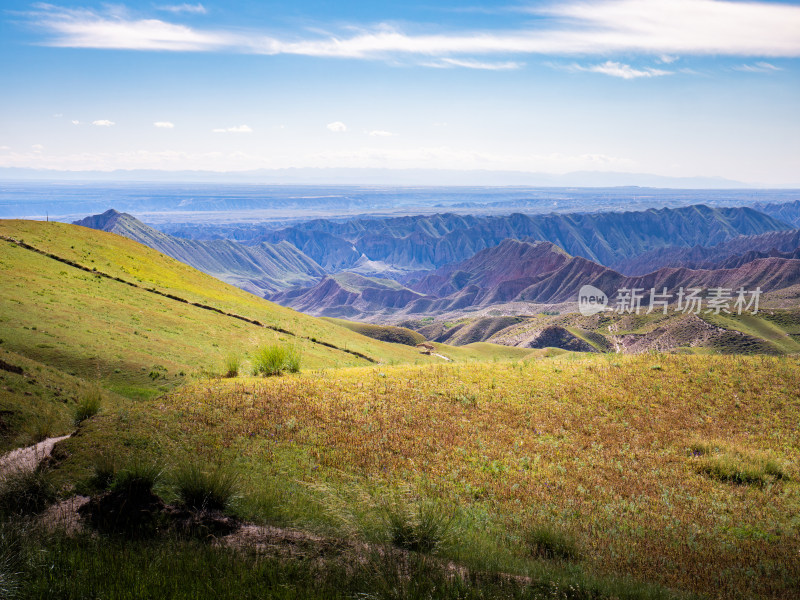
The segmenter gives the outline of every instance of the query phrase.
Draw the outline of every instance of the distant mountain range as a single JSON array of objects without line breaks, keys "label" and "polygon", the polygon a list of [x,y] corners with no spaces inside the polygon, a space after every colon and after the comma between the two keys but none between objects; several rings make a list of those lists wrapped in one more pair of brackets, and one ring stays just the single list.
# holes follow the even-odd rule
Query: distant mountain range
[{"label": "distant mountain range", "polygon": [[295,290],[272,296],[272,300],[313,315],[363,317],[378,315],[436,315],[516,303],[557,304],[577,301],[578,290],[584,285],[594,285],[612,298],[619,289],[667,290],[674,294],[681,287],[745,289],[752,290],[759,286],[764,292],[785,288],[800,283],[800,251],[791,257],[756,257],[733,268],[695,270],[684,268],[665,268],[640,276],[627,276],[582,257],[573,257],[550,242],[530,242],[508,239],[495,247],[482,250],[468,260],[438,269],[406,288],[395,285],[387,286],[377,280],[360,277],[356,285],[347,286],[341,275],[326,278],[320,283],[305,290]]},{"label": "distant mountain range", "polygon": [[611,295],[620,288],[739,287],[776,290],[800,283],[800,230],[790,229],[788,224],[751,208],[716,208],[700,205],[681,208],[609,213],[488,216],[440,215],[340,221],[317,219],[279,230],[250,229],[246,242],[190,240],[167,235],[126,214],[112,210],[80,221],[76,224],[121,234],[253,293],[309,314],[360,319],[390,316],[449,314],[517,303],[557,304],[575,301],[579,287],[589,283]]},{"label": "distant mountain range", "polygon": [[614,263],[612,267],[627,275],[639,275],[648,273],[664,267],[682,267],[697,269],[734,268],[756,258],[778,257],[787,258],[797,258],[796,251],[800,244],[800,229],[775,231],[755,235],[747,235],[739,236],[713,246],[701,245],[688,248],[675,246],[651,250],[629,259],[625,259]]},{"label": "distant mountain range", "polygon": [[750,235],[792,228],[788,224],[750,208],[713,208],[703,205],[670,209],[653,209],[633,212],[580,213],[536,215],[516,214],[505,216],[469,216],[446,214],[378,219],[355,219],[342,222],[318,219],[276,231],[265,231],[253,241],[289,242],[330,272],[355,268],[365,275],[387,271],[424,271],[465,260],[481,250],[498,245],[505,239],[526,239],[552,242],[572,255],[580,256],[608,266],[651,250],[673,246],[691,247],[700,244],[713,245],[740,235]]}]

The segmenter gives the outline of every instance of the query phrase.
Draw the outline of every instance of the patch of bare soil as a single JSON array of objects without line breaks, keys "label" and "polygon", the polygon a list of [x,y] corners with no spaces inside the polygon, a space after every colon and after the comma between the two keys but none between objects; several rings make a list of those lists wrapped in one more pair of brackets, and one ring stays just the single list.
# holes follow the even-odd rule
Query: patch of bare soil
[{"label": "patch of bare soil", "polygon": [[77,495],[50,506],[40,517],[40,521],[48,530],[61,530],[71,535],[80,532],[83,527],[79,511],[90,499],[86,496]]},{"label": "patch of bare soil", "polygon": [[59,442],[71,436],[69,434],[64,436],[48,438],[34,445],[14,450],[0,457],[0,475],[9,473],[13,471],[26,469],[33,470],[42,460],[50,455],[55,445]]}]

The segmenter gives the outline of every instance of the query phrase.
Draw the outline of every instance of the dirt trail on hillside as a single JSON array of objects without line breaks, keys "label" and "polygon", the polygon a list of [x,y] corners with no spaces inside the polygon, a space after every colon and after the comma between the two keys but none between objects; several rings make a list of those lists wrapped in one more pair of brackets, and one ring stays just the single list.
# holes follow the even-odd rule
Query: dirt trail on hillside
[{"label": "dirt trail on hillside", "polygon": [[33,469],[38,465],[40,461],[49,456],[55,444],[65,439],[69,438],[71,434],[63,436],[48,438],[34,445],[14,450],[0,457],[0,475],[4,475],[16,470]]}]

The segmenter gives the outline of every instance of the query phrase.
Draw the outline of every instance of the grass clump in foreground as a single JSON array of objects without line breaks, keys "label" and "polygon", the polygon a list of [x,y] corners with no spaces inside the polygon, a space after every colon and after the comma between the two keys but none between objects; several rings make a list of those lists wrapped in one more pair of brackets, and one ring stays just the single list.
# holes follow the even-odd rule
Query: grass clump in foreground
[{"label": "grass clump in foreground", "polygon": [[78,401],[73,410],[73,421],[76,426],[99,413],[102,402],[102,397],[98,389],[93,391],[85,395]]},{"label": "grass clump in foreground", "polygon": [[239,484],[237,475],[231,471],[218,466],[211,470],[205,470],[196,463],[189,463],[177,470],[174,476],[176,491],[180,502],[189,509],[199,510],[223,511],[229,508],[236,496]]},{"label": "grass clump in foreground", "polygon": [[57,490],[46,471],[42,467],[17,469],[0,476],[0,516],[7,517],[22,515],[36,514],[42,511],[57,499]]},{"label": "grass clump in foreground", "polygon": [[690,445],[690,450],[693,456],[699,458],[697,467],[698,471],[717,481],[739,485],[751,485],[762,486],[789,478],[779,461],[764,455],[748,452],[719,443],[695,442]]},{"label": "grass clump in foreground", "polygon": [[454,512],[445,508],[440,502],[430,499],[411,501],[403,497],[390,499],[381,506],[381,511],[388,539],[395,546],[408,551],[427,553],[433,552],[449,542],[452,535],[455,516]]},{"label": "grass clump in foreground", "polygon": [[523,537],[524,541],[534,557],[549,559],[559,559],[573,561],[579,559],[580,555],[577,544],[573,537],[566,532],[547,525],[536,525],[526,529]]},{"label": "grass clump in foreground", "polygon": [[255,374],[267,376],[279,375],[285,372],[296,373],[300,371],[302,359],[300,351],[294,347],[284,346],[276,344],[272,344],[260,348],[256,353],[253,360]]},{"label": "grass clump in foreground", "polygon": [[242,364],[241,356],[236,353],[232,353],[227,355],[224,362],[224,377],[230,378],[237,377],[239,374]]}]

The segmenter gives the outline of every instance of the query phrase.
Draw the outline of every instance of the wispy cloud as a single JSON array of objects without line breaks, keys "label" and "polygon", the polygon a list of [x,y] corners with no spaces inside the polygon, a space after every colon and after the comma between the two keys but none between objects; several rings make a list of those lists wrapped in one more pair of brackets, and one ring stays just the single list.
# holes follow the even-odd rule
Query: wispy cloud
[{"label": "wispy cloud", "polygon": [[92,121],[92,125],[102,127],[110,127],[115,125],[116,123],[112,121],[105,119],[101,119],[103,120],[98,120]]},{"label": "wispy cloud", "polygon": [[336,133],[343,133],[347,131],[347,127],[342,121],[336,121],[331,123],[327,124],[326,128],[330,131]]},{"label": "wispy cloud", "polygon": [[217,133],[252,133],[252,128],[247,125],[243,125],[235,126],[224,128],[218,128],[212,129],[212,132]]},{"label": "wispy cloud", "polygon": [[607,61],[601,64],[586,66],[575,64],[568,65],[562,68],[573,71],[592,72],[625,79],[650,78],[672,74],[674,72],[650,67],[640,68],[635,68],[629,65],[613,61]]},{"label": "wispy cloud", "polygon": [[172,122],[162,121],[157,121],[159,122],[154,122],[153,125],[157,128],[169,129],[173,129],[175,126]]},{"label": "wispy cloud", "polygon": [[763,73],[775,73],[783,70],[782,68],[767,62],[760,61],[754,64],[743,64],[732,68],[744,72]]},{"label": "wispy cloud", "polygon": [[439,68],[449,68],[458,67],[471,69],[499,71],[516,70],[525,66],[525,63],[515,61],[493,62],[468,59],[443,58],[434,62],[421,63],[425,66],[429,66]]},{"label": "wispy cloud", "polygon": [[158,19],[135,18],[123,11],[71,10],[44,4],[28,15],[32,22],[51,34],[45,43],[54,46],[174,51],[231,51],[269,55],[290,54],[323,57],[386,59],[404,55],[420,57],[435,64],[437,59],[472,61],[464,56],[545,54],[554,55],[607,55],[611,53],[641,53],[659,56],[684,55],[714,55],[768,57],[800,57],[800,6],[775,3],[721,0],[572,0],[529,9],[531,13],[549,18],[538,21],[547,25],[504,31],[495,30],[416,35],[385,25],[369,29],[347,28],[344,35],[320,34],[315,37],[292,36],[284,39],[255,31],[199,29]]},{"label": "wispy cloud", "polygon": [[207,10],[201,3],[193,4],[183,3],[176,5],[163,5],[158,7],[159,10],[175,13],[207,14]]},{"label": "wispy cloud", "polygon": [[383,130],[373,130],[368,133],[369,136],[376,137],[391,137],[395,135],[391,132]]}]

